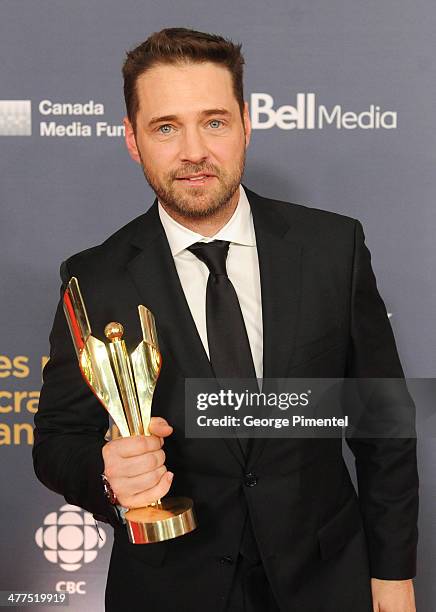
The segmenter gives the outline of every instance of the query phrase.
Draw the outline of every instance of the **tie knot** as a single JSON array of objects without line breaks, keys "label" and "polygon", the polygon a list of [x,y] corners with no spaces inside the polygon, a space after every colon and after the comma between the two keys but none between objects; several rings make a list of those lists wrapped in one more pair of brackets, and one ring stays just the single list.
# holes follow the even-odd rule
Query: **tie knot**
[{"label": "tie knot", "polygon": [[211,274],[215,276],[222,275],[227,276],[226,264],[226,260],[230,243],[227,241],[219,240],[215,240],[210,242],[198,242],[188,247],[188,250],[194,254],[195,256],[206,264]]}]

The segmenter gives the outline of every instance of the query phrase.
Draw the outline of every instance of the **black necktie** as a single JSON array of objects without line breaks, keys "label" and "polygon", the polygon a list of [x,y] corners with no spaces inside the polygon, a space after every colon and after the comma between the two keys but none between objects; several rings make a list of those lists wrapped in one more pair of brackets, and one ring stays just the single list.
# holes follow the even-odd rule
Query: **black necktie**
[{"label": "black necktie", "polygon": [[232,378],[255,378],[256,374],[246,329],[238,298],[234,287],[227,275],[226,262],[229,246],[229,241],[216,240],[208,243],[200,242],[194,244],[188,248],[195,256],[206,264],[210,273],[208,279],[206,293],[206,319],[210,361],[215,375],[217,379]]},{"label": "black necktie", "polygon": [[[188,248],[193,254],[207,265],[209,272],[206,293],[206,319],[210,361],[216,378],[220,379],[229,378],[254,379],[253,390],[258,391],[256,376],[253,360],[245,325],[238,298],[234,287],[227,275],[226,262],[229,246],[229,241],[216,240],[208,243],[198,242]],[[240,554],[255,562],[260,558],[249,516],[247,519],[240,547]],[[239,443],[242,451],[247,459],[251,446],[251,439],[243,438],[238,438]]]}]

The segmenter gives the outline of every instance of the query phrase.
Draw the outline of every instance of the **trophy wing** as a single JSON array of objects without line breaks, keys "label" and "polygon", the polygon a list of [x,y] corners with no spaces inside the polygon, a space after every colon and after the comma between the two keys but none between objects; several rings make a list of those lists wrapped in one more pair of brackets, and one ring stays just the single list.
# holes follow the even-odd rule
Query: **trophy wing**
[{"label": "trophy wing", "polygon": [[130,433],[115,379],[112,368],[106,345],[95,337],[90,336],[87,341],[79,359],[80,368],[83,376],[93,392],[108,411],[123,437],[129,437]]},{"label": "trophy wing", "polygon": [[131,354],[131,361],[133,369],[138,400],[145,434],[147,433],[151,415],[151,406],[156,383],[160,372],[161,364],[161,355],[159,350],[154,317],[152,313],[142,305],[138,305],[138,311],[143,335],[143,339]]},{"label": "trophy wing", "polygon": [[64,310],[83,377],[91,389],[109,413],[120,431],[122,436],[127,438],[130,434],[112,368],[106,345],[91,335],[91,330],[85,306],[76,277],[72,277],[64,294],[63,301]]}]

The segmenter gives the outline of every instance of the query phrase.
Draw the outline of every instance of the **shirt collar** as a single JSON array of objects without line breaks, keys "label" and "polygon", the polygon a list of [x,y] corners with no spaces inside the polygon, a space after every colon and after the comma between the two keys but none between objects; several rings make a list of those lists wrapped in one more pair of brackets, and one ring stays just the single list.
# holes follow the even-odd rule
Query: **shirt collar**
[{"label": "shirt collar", "polygon": [[168,214],[158,200],[158,210],[161,222],[164,228],[171,251],[172,255],[175,256],[193,244],[200,241],[207,242],[214,240],[224,240],[246,246],[255,246],[256,244],[254,227],[250,205],[244,189],[242,185],[239,186],[239,200],[236,208],[232,216],[226,224],[212,237],[206,237],[191,230],[177,222]]}]

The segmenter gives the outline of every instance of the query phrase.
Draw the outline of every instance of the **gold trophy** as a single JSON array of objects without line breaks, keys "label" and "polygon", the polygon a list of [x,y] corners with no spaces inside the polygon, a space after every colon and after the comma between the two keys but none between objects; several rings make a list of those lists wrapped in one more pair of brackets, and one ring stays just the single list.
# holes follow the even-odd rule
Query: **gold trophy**
[{"label": "gold trophy", "polygon": [[[143,339],[129,356],[123,337],[124,330],[120,323],[112,322],[105,326],[105,334],[110,343],[107,345],[91,335],[91,329],[77,278],[71,277],[63,298],[64,311],[66,316],[82,375],[92,391],[109,413],[123,437],[134,435],[150,435],[148,428],[150,423],[152,398],[161,367],[161,356],[158,345],[154,316],[145,306],[139,305],[138,310],[142,331]],[[175,498],[164,498],[156,501],[145,507],[127,510],[125,516],[130,543],[139,544],[159,542],[177,537],[193,531],[196,527],[196,520],[191,499],[183,497]]]}]

